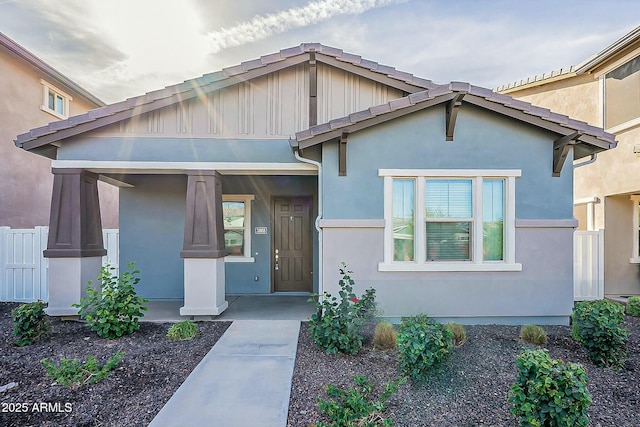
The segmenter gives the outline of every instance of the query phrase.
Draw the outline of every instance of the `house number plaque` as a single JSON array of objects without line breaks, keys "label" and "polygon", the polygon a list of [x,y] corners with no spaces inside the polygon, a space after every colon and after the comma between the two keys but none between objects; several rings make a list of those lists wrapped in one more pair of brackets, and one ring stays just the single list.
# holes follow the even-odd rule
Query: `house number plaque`
[{"label": "house number plaque", "polygon": [[254,234],[259,235],[266,235],[267,233],[267,227],[255,227]]}]

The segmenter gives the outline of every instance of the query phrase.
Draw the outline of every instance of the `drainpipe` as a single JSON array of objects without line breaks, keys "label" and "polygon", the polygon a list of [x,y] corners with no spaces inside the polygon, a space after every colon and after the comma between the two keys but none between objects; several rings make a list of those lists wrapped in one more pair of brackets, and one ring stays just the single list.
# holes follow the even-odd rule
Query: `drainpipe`
[{"label": "drainpipe", "polygon": [[322,207],[323,194],[322,189],[323,189],[322,180],[322,167],[321,163],[301,156],[299,152],[298,148],[294,148],[294,157],[301,162],[316,166],[318,171],[318,214],[315,220],[315,227],[318,233],[319,252],[318,257],[319,265],[317,277],[319,286],[318,290],[318,294],[323,295],[324,290],[322,281],[323,277],[322,271],[323,271],[323,236],[321,227],[319,225],[319,221],[321,220],[323,212]]},{"label": "drainpipe", "polygon": [[597,154],[599,153],[593,153],[595,154],[591,154],[591,158],[589,160],[576,164],[573,165],[573,168],[575,168],[587,165],[592,163],[596,161],[597,159]]}]

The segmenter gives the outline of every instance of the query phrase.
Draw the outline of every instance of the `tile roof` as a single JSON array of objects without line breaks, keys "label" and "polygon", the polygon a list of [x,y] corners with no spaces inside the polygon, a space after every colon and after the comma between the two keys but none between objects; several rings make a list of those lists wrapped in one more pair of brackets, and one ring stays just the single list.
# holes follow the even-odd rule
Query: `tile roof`
[{"label": "tile roof", "polygon": [[501,113],[552,131],[562,135],[580,134],[577,141],[591,146],[597,150],[612,148],[616,146],[615,134],[605,133],[602,129],[551,111],[491,90],[462,82],[452,82],[447,85],[443,85],[411,94],[403,98],[396,99],[383,104],[317,125],[297,133],[291,142],[292,146],[304,148],[330,140],[345,132],[353,132],[395,117],[446,102],[452,99],[458,94],[465,94],[462,103],[472,104]]},{"label": "tile roof", "polygon": [[116,103],[105,106],[71,118],[33,129],[29,132],[17,136],[16,145],[27,150],[110,124],[138,114],[142,114],[196,96],[208,88],[213,90],[258,76],[271,71],[279,66],[284,67],[305,61],[310,52],[319,54],[316,59],[322,62],[323,56],[333,58],[335,63],[342,63],[357,67],[361,70],[385,77],[403,87],[407,91],[416,91],[433,88],[439,86],[429,80],[419,78],[409,73],[365,59],[360,56],[348,53],[336,48],[316,43],[304,43],[298,46],[289,48],[252,60],[189,80]]},{"label": "tile roof", "polygon": [[540,84],[560,79],[590,72],[594,69],[634,43],[640,40],[640,26],[638,26],[601,51],[582,61],[581,63],[550,72],[541,74],[497,87],[494,91],[507,93],[514,90],[523,88],[527,86]]}]

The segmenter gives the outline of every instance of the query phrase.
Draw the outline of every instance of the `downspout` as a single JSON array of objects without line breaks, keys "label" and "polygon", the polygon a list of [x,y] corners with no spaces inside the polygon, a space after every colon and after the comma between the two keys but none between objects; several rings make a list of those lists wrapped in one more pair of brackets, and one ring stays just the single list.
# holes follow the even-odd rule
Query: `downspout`
[{"label": "downspout", "polygon": [[321,163],[301,156],[298,148],[294,148],[294,156],[298,161],[316,166],[318,171],[318,214],[314,222],[318,235],[319,254],[318,255],[318,275],[317,273],[318,281],[318,294],[323,295],[323,267],[322,260],[323,262],[323,237],[322,230],[319,224],[323,214],[322,202],[323,198],[322,171],[322,167]]},{"label": "downspout", "polygon": [[599,153],[594,153],[590,155],[592,157],[588,160],[577,164],[572,165],[574,169],[578,167],[584,166],[595,162],[597,159],[597,154]]}]

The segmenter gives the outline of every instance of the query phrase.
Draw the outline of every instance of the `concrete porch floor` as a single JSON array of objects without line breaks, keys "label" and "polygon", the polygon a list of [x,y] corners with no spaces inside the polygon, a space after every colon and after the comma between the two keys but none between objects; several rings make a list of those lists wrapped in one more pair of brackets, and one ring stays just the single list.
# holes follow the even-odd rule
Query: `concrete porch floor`
[{"label": "concrete porch floor", "polygon": [[[309,294],[269,294],[267,295],[226,295],[229,306],[220,316],[212,316],[212,320],[228,321],[237,320],[288,320],[307,321],[312,314],[313,306],[308,302]],[[190,316],[182,316],[178,313],[183,305],[183,300],[172,300],[170,301],[151,301],[147,302],[148,309],[140,320],[144,322],[177,322],[190,319]]]}]

